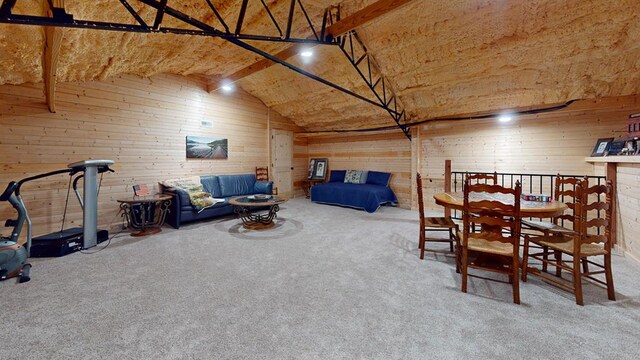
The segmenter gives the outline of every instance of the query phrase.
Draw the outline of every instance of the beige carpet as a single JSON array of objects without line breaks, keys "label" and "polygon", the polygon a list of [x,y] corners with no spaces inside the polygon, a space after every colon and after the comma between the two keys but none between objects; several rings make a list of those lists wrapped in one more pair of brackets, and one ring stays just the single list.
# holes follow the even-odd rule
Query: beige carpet
[{"label": "beige carpet", "polygon": [[468,294],[462,294],[451,256],[428,254],[424,262],[418,259],[417,241],[418,225],[416,212],[384,206],[374,214],[295,199],[282,206],[277,227],[264,232],[246,231],[232,218],[196,223],[177,230],[167,227],[159,234],[143,238],[119,236],[104,250],[91,255],[77,253],[61,258],[33,259],[32,281],[21,286],[12,281],[0,283],[1,330],[0,359],[421,359],[433,358],[516,359],[636,359],[640,346],[640,268],[622,256],[613,257],[617,302],[607,301],[605,289],[589,284],[585,286],[585,307],[575,305],[572,295],[534,279],[521,286],[522,305],[513,305],[510,285],[471,278]]}]

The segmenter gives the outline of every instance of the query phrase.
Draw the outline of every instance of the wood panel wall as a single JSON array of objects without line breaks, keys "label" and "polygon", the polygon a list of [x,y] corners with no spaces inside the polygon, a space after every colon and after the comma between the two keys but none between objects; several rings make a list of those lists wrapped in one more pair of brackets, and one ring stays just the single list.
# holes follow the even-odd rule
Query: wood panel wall
[{"label": "wood panel wall", "polygon": [[[425,205],[432,210],[443,210],[433,202],[433,194],[444,190],[444,161],[451,158],[453,171],[489,172],[503,172],[547,174],[603,175],[603,171],[585,160],[591,153],[598,138],[625,136],[626,122],[629,114],[640,112],[640,96],[636,96],[578,101],[563,110],[519,117],[507,124],[501,124],[495,119],[431,122],[418,128],[414,146],[415,168],[423,174]],[[640,202],[636,184],[640,175],[640,168],[632,166],[620,167],[618,178],[619,229],[627,229],[617,237],[621,248],[629,248],[630,254],[640,259],[640,247],[634,239],[640,226],[637,216]]]},{"label": "wood panel wall", "polygon": [[376,134],[345,134],[317,137],[310,137],[308,141],[309,158],[329,158],[329,170],[369,170],[391,172],[392,176],[390,185],[398,198],[399,206],[405,208],[411,208],[411,143],[400,130]]},{"label": "wood panel wall", "polygon": [[[232,95],[209,94],[202,79],[170,75],[163,75],[145,79],[132,76],[122,76],[105,81],[57,84],[57,113],[50,113],[45,105],[42,85],[0,86],[0,184],[48,171],[65,168],[68,163],[86,159],[114,159],[116,174],[104,174],[99,200],[99,222],[102,227],[121,223],[116,199],[132,195],[132,183],[147,183],[157,189],[157,182],[164,179],[195,175],[253,173],[256,166],[266,166],[269,161],[269,127],[292,127],[288,120],[272,112],[258,99],[239,91]],[[33,221],[35,235],[51,232],[60,228],[69,176],[59,175],[24,185],[23,195]],[[186,135],[195,135],[228,138],[229,156],[226,160],[185,159],[185,139]],[[81,209],[72,193],[65,227],[82,226]],[[15,212],[5,203],[0,203],[0,219],[15,218]],[[210,128],[201,125],[202,120],[210,121],[214,125]]]}]

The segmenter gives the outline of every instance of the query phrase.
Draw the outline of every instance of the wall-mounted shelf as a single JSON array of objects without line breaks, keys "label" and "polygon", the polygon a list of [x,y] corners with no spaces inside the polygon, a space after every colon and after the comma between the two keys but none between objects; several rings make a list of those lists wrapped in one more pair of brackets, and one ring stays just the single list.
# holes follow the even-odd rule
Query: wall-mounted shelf
[{"label": "wall-mounted shelf", "polygon": [[607,156],[605,157],[586,157],[585,160],[586,162],[599,163],[640,163],[640,156]]}]

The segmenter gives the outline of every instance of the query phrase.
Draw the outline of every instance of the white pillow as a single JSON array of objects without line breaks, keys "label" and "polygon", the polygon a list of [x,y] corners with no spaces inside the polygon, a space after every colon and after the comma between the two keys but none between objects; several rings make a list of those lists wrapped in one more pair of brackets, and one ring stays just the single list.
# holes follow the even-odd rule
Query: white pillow
[{"label": "white pillow", "polygon": [[357,170],[347,170],[345,174],[344,184],[345,183],[362,184],[361,180],[363,176],[363,171]]}]

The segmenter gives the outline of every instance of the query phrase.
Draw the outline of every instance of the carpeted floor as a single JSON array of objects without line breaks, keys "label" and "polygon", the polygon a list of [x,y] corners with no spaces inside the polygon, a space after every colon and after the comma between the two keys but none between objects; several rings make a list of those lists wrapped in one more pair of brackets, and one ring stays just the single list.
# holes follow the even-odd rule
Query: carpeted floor
[{"label": "carpeted floor", "polygon": [[640,348],[640,267],[621,256],[613,256],[617,302],[607,300],[605,289],[589,284],[585,285],[585,307],[576,306],[572,295],[533,279],[521,285],[522,305],[513,305],[510,285],[471,278],[468,295],[460,292],[460,276],[455,273],[452,256],[430,253],[424,261],[418,259],[418,213],[384,206],[374,214],[332,206],[313,204],[304,199],[294,199],[282,206],[277,227],[266,231],[246,231],[232,218],[192,224],[177,230],[165,227],[162,233],[142,238],[119,236],[104,250],[91,255],[78,253],[61,258],[33,259],[32,281],[19,285],[12,281],[0,283],[1,330],[0,355],[2,359],[442,359],[578,359],[636,359]]}]

